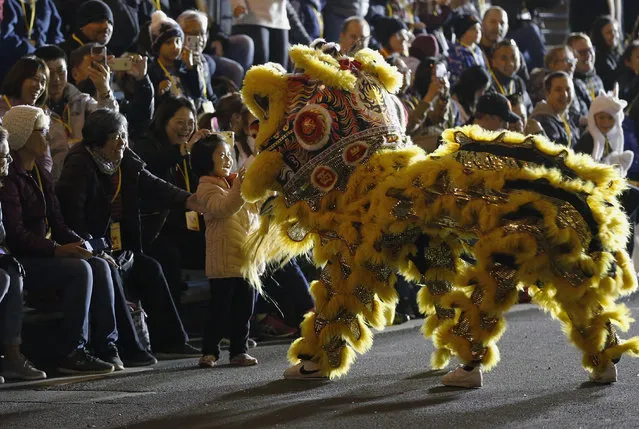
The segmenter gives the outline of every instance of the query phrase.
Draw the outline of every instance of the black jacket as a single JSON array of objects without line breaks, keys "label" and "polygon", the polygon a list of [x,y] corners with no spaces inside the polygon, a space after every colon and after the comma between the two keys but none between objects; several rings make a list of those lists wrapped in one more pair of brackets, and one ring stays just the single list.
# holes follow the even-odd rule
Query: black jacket
[{"label": "black jacket", "polygon": [[[158,177],[185,191],[186,184],[183,176],[178,167],[183,168],[185,160],[189,171],[190,192],[195,193],[199,179],[190,171],[190,160],[181,154],[179,146],[171,144],[150,134],[136,142],[135,150],[148,166],[149,171]],[[145,215],[145,228],[151,236],[156,236],[164,227],[164,232],[184,234],[188,233],[185,220],[184,210],[166,210],[159,212],[153,207],[148,204],[143,204],[142,211]]]},{"label": "black jacket", "polygon": [[[101,172],[83,143],[76,145],[67,155],[56,190],[65,220],[84,239],[109,237],[112,208],[110,198],[112,184],[111,177]],[[131,150],[127,149],[120,166],[122,173],[122,183],[121,187],[122,207],[121,235],[124,250],[142,251],[142,236],[140,214],[141,201],[158,208],[179,207],[184,211],[185,202],[190,194],[169,184],[150,173],[145,167],[144,162]]]}]

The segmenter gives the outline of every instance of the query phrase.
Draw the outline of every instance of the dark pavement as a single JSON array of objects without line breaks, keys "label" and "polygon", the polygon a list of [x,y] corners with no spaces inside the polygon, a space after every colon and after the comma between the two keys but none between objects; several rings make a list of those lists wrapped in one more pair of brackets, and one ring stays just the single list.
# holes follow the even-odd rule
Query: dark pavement
[{"label": "dark pavement", "polygon": [[[501,362],[493,371],[484,375],[484,387],[475,391],[440,386],[439,377],[444,373],[428,371],[432,344],[422,337],[417,320],[377,334],[372,350],[359,358],[347,376],[334,382],[285,381],[280,376],[286,365],[286,344],[261,345],[250,352],[260,360],[259,366],[247,368],[228,367],[228,354],[223,354],[221,366],[213,369],[197,369],[197,359],[162,362],[150,369],[132,370],[92,379],[51,379],[46,383],[0,384],[0,428],[178,428],[408,428],[607,428],[639,428],[639,359],[624,356],[619,365],[619,382],[609,386],[592,385],[580,364],[580,354],[565,339],[558,324],[532,305],[518,305],[508,315],[508,329],[500,342]],[[629,303],[635,315],[639,315],[639,299],[633,298]],[[639,334],[638,323],[622,339]]]}]

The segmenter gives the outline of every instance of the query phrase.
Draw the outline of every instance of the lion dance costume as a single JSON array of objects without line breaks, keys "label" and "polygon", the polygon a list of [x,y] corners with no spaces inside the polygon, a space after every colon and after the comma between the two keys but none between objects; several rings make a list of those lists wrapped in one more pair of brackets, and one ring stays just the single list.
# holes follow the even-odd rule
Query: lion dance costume
[{"label": "lion dance costume", "polygon": [[444,144],[428,156],[404,135],[405,113],[394,93],[402,79],[376,52],[366,49],[351,57],[341,56],[333,44],[291,47],[290,55],[297,69],[290,75],[274,64],[253,67],[246,76],[242,93],[246,104],[261,122],[257,142],[260,152],[246,174],[242,192],[248,201],[264,200],[261,228],[246,249],[251,258],[244,271],[256,283],[261,266],[311,252],[314,263],[322,269],[320,279],[310,286],[317,307],[301,323],[301,336],[289,347],[290,362],[313,361],[323,376],[333,378],[346,374],[357,353],[364,353],[373,345],[371,327],[382,329],[393,317],[397,296],[394,287],[397,272],[423,286],[418,295],[419,307],[427,316],[422,332],[435,343],[430,365],[443,369],[454,354],[462,363],[474,363],[489,371],[499,360],[498,341],[506,326],[503,313],[517,301],[518,289],[527,286],[533,301],[561,322],[570,341],[583,352],[583,367],[596,374],[606,369],[624,353],[639,353],[639,337],[621,342],[616,329],[627,330],[632,319],[626,306],[614,300],[635,290],[638,282],[625,249],[629,224],[617,200],[626,183],[613,169],[537,136],[488,132],[474,126],[448,130],[442,136]]}]

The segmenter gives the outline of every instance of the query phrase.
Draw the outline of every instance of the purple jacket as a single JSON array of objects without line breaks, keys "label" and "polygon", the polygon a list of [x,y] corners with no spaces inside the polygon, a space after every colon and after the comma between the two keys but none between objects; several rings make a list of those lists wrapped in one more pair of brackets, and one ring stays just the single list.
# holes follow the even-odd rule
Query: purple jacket
[{"label": "purple jacket", "polygon": [[[58,200],[54,191],[52,177],[40,163],[36,162],[40,172],[44,191],[42,192],[36,179],[23,168],[19,155],[15,152],[10,152],[14,160],[10,165],[8,176],[0,180],[0,199],[6,232],[8,247],[14,255],[25,257],[53,257],[57,243],[64,244],[83,240],[66,225],[61,214]],[[47,220],[52,232],[52,239],[45,238],[47,230]]]}]

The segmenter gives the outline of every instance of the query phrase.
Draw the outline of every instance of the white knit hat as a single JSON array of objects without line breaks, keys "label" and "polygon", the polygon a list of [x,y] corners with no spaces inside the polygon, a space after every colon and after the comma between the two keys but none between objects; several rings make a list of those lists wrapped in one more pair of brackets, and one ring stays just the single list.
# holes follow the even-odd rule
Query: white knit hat
[{"label": "white knit hat", "polygon": [[8,143],[11,150],[18,151],[24,146],[34,130],[36,124],[39,119],[45,121],[44,126],[48,128],[50,120],[43,110],[37,107],[26,105],[20,105],[11,108],[2,119],[2,126],[6,129],[9,134]]}]

